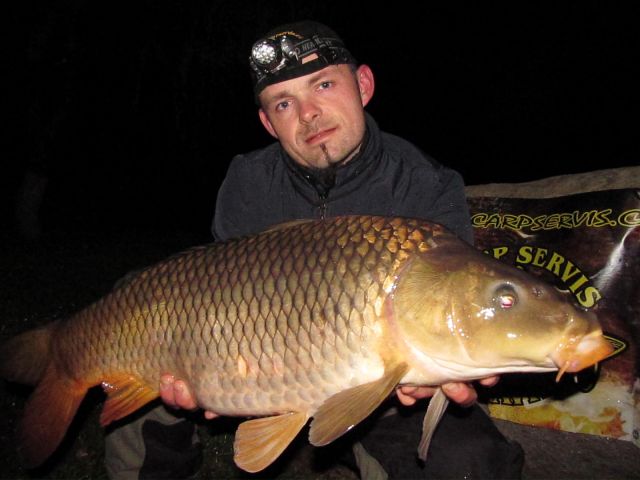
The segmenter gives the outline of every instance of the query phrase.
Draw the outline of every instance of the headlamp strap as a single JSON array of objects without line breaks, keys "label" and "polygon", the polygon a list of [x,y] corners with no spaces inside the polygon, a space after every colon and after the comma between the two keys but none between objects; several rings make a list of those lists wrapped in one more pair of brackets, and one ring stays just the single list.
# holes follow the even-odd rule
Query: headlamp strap
[{"label": "headlamp strap", "polygon": [[[257,58],[257,53],[253,53],[250,63],[259,78],[272,74],[287,66],[290,61],[299,64],[303,63],[303,59],[314,53],[318,54],[318,59],[327,65],[330,64],[338,58],[340,50],[344,50],[342,42],[334,38],[322,37],[315,35],[298,43],[294,43],[294,39],[288,35],[284,35],[277,41],[274,39],[270,41],[272,46],[280,51],[281,55],[274,51],[271,63]],[[268,45],[269,40],[264,40],[254,45]]]}]

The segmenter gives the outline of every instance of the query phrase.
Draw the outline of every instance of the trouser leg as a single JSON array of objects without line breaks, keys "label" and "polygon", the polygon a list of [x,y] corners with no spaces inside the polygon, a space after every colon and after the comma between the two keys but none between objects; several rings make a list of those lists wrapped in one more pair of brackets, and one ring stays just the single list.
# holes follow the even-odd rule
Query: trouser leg
[{"label": "trouser leg", "polygon": [[508,440],[499,432],[491,420],[478,405],[465,410],[452,404],[444,415],[432,440],[427,460],[424,464],[417,459],[417,447],[421,436],[422,420],[425,412],[424,408],[411,410],[403,409],[398,413],[376,419],[364,428],[360,438],[365,454],[355,452],[358,464],[366,463],[368,469],[371,464],[366,457],[366,452],[381,466],[391,479],[445,479],[449,478],[466,479],[520,479],[524,460],[524,452],[519,444]]},{"label": "trouser leg", "polygon": [[171,414],[164,406],[160,405],[131,421],[111,430],[105,437],[105,466],[110,479],[115,480],[131,480],[161,478],[187,478],[197,473],[202,461],[201,445],[198,440],[196,425],[192,422]]},{"label": "trouser leg", "polygon": [[352,449],[358,471],[361,479],[372,480],[387,480],[389,477],[386,471],[382,466],[364,447],[361,442],[354,442]]}]

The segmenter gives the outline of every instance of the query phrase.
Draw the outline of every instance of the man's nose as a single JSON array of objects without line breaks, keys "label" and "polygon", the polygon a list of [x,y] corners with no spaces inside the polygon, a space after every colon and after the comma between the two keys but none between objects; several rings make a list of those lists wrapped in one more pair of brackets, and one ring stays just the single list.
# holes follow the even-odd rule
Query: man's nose
[{"label": "man's nose", "polygon": [[314,101],[307,100],[300,103],[300,118],[303,123],[311,123],[316,119],[322,114],[322,110]]}]

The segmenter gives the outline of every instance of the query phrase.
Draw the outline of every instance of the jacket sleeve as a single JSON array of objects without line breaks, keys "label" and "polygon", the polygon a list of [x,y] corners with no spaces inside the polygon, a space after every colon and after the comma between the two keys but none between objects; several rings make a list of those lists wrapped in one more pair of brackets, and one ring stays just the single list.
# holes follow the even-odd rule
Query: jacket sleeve
[{"label": "jacket sleeve", "polygon": [[459,173],[436,163],[431,168],[419,169],[410,176],[411,180],[406,193],[411,200],[407,202],[410,210],[407,215],[426,219],[443,225],[468,243],[473,244],[473,231],[470,220],[469,210],[466,198],[463,179]]},{"label": "jacket sleeve", "polygon": [[433,206],[434,214],[434,221],[442,224],[451,230],[468,243],[473,244],[474,239],[467,200],[464,188],[464,183],[461,175],[454,171],[442,166],[438,176],[438,186],[440,193],[436,198]]},{"label": "jacket sleeve", "polygon": [[420,218],[441,224],[468,243],[473,244],[473,231],[462,176],[456,171],[443,165],[411,143],[401,138],[383,132],[386,160],[391,169],[384,175],[392,180],[393,213],[403,216]]}]

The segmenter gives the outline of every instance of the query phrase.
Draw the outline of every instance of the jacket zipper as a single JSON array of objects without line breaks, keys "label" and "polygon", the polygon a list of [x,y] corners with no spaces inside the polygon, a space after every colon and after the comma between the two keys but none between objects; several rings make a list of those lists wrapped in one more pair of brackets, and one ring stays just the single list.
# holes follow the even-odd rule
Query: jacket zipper
[{"label": "jacket zipper", "polygon": [[327,205],[326,200],[327,196],[325,195],[319,195],[321,202],[319,209],[320,213],[320,219],[323,220],[326,218]]}]

